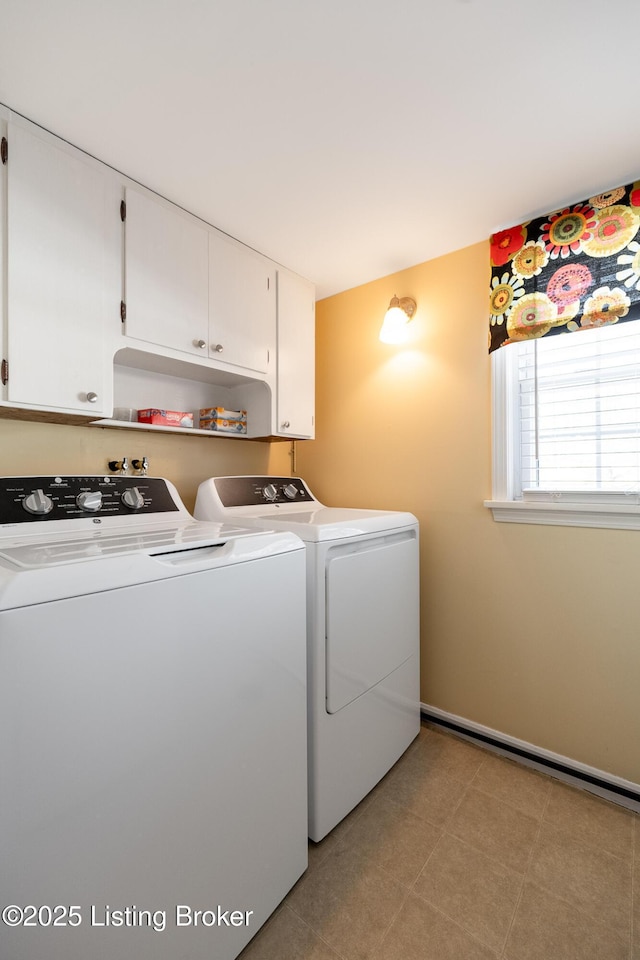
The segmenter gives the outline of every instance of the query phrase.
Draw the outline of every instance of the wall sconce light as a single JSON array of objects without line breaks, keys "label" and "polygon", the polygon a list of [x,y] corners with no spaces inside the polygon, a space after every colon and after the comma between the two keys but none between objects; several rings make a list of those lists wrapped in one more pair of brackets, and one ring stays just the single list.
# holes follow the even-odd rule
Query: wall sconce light
[{"label": "wall sconce light", "polygon": [[384,343],[400,343],[405,339],[407,325],[415,313],[417,305],[415,299],[408,297],[398,298],[394,295],[391,300],[380,331],[379,338]]}]

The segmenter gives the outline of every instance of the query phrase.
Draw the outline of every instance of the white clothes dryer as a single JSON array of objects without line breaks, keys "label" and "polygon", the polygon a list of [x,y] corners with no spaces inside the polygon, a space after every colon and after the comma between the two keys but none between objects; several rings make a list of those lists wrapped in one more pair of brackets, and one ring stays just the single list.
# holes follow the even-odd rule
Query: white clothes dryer
[{"label": "white clothes dryer", "polygon": [[246,476],[210,478],[199,486],[195,509],[196,518],[222,520],[296,533],[306,544],[307,582],[309,837],[318,842],[359,803],[400,757],[420,731],[419,666],[419,569],[418,520],[410,513],[325,507],[315,498],[304,481],[295,477]]},{"label": "white clothes dryer", "polygon": [[[233,960],[307,867],[305,549],[295,535],[192,520],[173,486],[162,478],[86,477],[0,477],[0,902],[4,909],[0,953],[11,960],[103,960],[116,956],[121,960]],[[283,604],[283,583],[292,594]]]}]

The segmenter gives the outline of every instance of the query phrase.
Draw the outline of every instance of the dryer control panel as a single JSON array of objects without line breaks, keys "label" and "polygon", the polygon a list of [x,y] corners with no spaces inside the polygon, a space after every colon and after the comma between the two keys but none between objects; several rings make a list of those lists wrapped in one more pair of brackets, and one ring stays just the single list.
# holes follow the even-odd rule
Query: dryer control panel
[{"label": "dryer control panel", "polygon": [[317,502],[301,479],[293,477],[255,476],[242,476],[238,477],[217,477],[214,481],[217,494],[223,507],[248,506],[271,504]]},{"label": "dryer control panel", "polygon": [[39,477],[28,477],[0,478],[0,525],[39,521],[74,519],[90,516],[107,516],[112,517],[180,512],[181,508],[175,501],[164,479],[143,477],[73,476]]}]

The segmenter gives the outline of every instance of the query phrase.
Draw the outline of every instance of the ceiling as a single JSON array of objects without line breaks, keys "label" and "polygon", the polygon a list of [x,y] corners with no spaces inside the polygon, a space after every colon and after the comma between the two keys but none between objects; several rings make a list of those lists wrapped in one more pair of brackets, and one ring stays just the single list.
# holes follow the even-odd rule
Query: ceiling
[{"label": "ceiling", "polygon": [[637,113],[637,37],[640,31],[640,4],[635,0],[438,0],[71,0],[0,0],[0,101],[265,254],[314,281],[321,298],[485,239],[495,230],[640,177],[640,124]]}]

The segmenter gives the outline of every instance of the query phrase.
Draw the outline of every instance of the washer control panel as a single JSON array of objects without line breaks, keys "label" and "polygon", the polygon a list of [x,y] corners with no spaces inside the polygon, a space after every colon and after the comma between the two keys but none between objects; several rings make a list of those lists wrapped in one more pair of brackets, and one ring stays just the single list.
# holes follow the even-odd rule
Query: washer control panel
[{"label": "washer control panel", "polygon": [[315,502],[315,499],[301,479],[293,477],[253,476],[244,476],[240,477],[219,477],[214,480],[216,490],[221,503],[225,507],[308,502]]},{"label": "washer control panel", "polygon": [[0,524],[11,524],[38,521],[74,519],[84,516],[122,516],[138,514],[158,514],[180,511],[164,480],[160,478],[91,476],[81,477],[50,477],[36,477],[0,478]]}]

